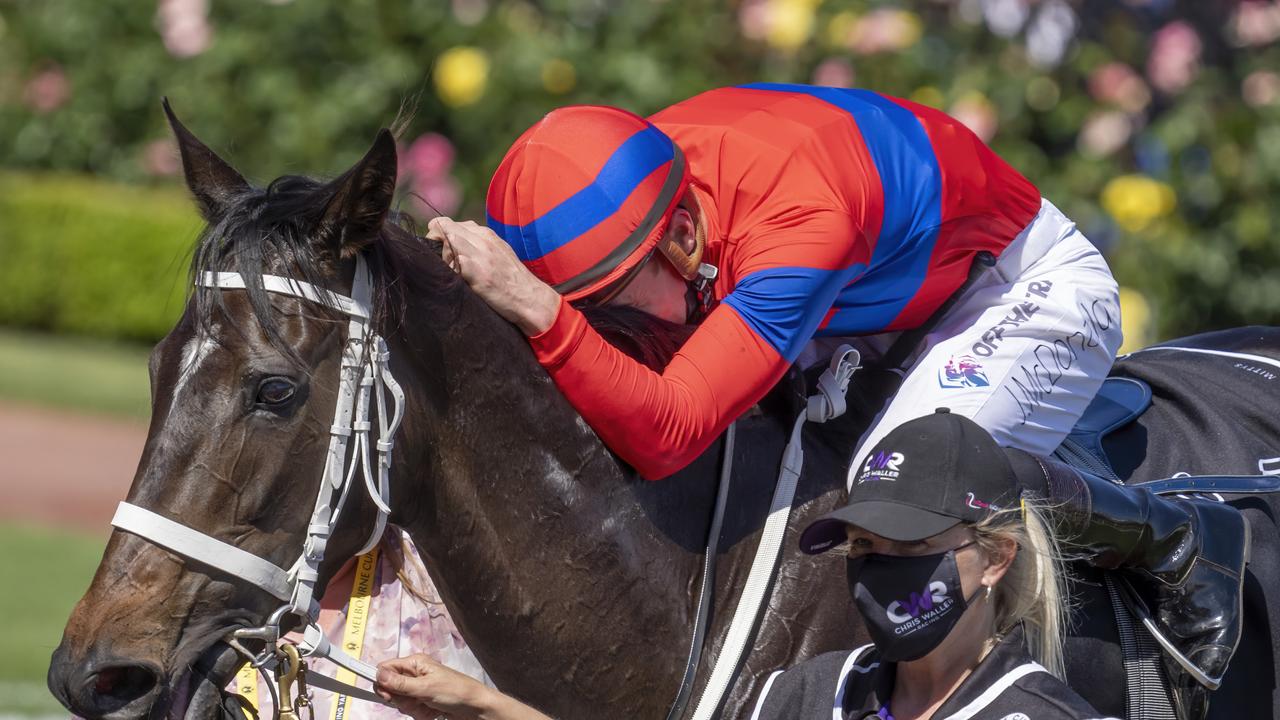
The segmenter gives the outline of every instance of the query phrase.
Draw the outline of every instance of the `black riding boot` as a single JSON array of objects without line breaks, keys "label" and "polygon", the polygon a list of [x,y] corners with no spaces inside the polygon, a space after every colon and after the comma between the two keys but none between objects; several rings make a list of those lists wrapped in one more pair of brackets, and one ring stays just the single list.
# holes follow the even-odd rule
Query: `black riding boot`
[{"label": "black riding boot", "polygon": [[1166,651],[1163,656],[1179,716],[1187,720],[1199,720],[1207,711],[1209,691],[1217,687],[1240,640],[1243,578],[1248,552],[1248,526],[1239,511],[1220,502],[1159,496],[1138,486],[1122,486],[1053,461],[1042,461],[1047,488],[1046,497],[1056,517],[1057,535],[1064,540],[1068,552],[1084,551],[1096,567],[1135,571],[1155,581],[1157,607],[1154,620],[1160,633],[1205,677],[1199,680]]}]

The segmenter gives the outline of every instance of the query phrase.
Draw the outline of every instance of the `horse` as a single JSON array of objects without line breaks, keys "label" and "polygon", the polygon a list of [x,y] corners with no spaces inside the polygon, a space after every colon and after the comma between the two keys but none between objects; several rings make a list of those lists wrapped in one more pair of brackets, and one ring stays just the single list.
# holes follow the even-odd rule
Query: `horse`
[{"label": "horse", "polygon": [[[352,286],[358,257],[372,269],[377,291],[373,323],[389,343],[391,370],[404,387],[406,409],[391,476],[392,522],[409,531],[467,643],[500,689],[558,718],[665,717],[682,683],[723,444],[719,440],[687,469],[659,483],[644,482],[606,448],[539,367],[520,332],[493,313],[441,260],[439,247],[420,239],[392,213],[396,175],[395,139],[383,130],[363,159],[330,183],[288,175],[256,189],[170,115],[189,189],[207,225],[194,255],[193,279],[210,270],[237,271],[249,280],[242,291],[196,288],[176,325],[151,354],[152,416],[147,443],[127,499],[283,567],[298,555],[323,463],[345,336],[343,318],[306,300],[269,294],[251,279],[274,273],[340,292]],[[278,603],[260,590],[121,530],[116,531],[50,662],[49,687],[66,708],[85,718],[218,717],[222,687],[240,662],[221,639],[236,628],[259,625]],[[768,604],[718,717],[745,717],[769,672],[813,655],[866,642],[867,636],[847,597],[842,560],[833,554],[805,556],[794,549],[798,531],[841,500],[851,448],[894,386],[892,368],[855,374],[845,419],[805,433],[806,459]],[[711,619],[694,695],[710,675],[768,513],[774,476],[793,414],[803,397],[788,380],[738,423],[733,490],[722,528]],[[1124,712],[1114,679],[1123,673],[1109,614],[1090,599],[1077,611],[1093,619],[1068,644],[1068,661],[1086,696],[1105,712]],[[632,315],[607,312],[593,322],[649,365],[660,368],[686,332]],[[318,587],[354,554],[377,521],[374,501],[356,494],[329,542]],[[1275,663],[1268,646],[1251,672],[1218,693],[1264,679],[1275,689]],[[1255,621],[1277,620],[1265,602],[1245,603]],[[1212,706],[1263,707],[1231,695]]]}]

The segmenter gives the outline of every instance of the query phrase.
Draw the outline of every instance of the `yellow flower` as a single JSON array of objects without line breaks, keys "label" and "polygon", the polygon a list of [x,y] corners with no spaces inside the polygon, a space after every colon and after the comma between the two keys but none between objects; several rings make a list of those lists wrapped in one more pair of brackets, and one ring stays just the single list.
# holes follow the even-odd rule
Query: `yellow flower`
[{"label": "yellow flower", "polygon": [[1119,352],[1122,354],[1134,351],[1146,346],[1152,342],[1152,321],[1150,304],[1140,292],[1126,287],[1120,287],[1119,292],[1121,311],[1121,322],[1124,339]]},{"label": "yellow flower", "polygon": [[846,47],[856,29],[859,18],[855,12],[845,10],[835,14],[828,23],[826,31],[827,35],[826,39],[829,46],[834,47]]},{"label": "yellow flower", "polygon": [[768,9],[768,28],[765,38],[769,45],[777,49],[788,51],[796,50],[809,39],[813,30],[815,10],[821,0],[771,0]]},{"label": "yellow flower", "polygon": [[437,93],[443,102],[452,107],[460,107],[472,104],[482,97],[486,89],[489,66],[489,60],[484,52],[474,47],[459,46],[447,50],[438,58],[433,75]]},{"label": "yellow flower", "polygon": [[1117,177],[1108,182],[1102,191],[1101,200],[1103,207],[1124,230],[1131,232],[1139,232],[1147,228],[1151,223],[1173,211],[1176,206],[1176,194],[1169,185],[1142,175],[1126,175]]},{"label": "yellow flower", "polygon": [[572,90],[576,84],[576,72],[574,66],[566,60],[557,58],[546,61],[541,68],[541,79],[544,89],[553,94],[563,94]]}]

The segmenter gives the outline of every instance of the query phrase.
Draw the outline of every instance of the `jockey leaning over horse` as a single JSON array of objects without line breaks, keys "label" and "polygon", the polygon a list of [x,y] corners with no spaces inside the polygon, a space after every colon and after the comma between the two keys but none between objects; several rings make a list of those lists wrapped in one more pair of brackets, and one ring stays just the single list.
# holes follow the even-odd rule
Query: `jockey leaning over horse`
[{"label": "jockey leaning over horse", "polygon": [[[932,329],[897,393],[851,453],[860,457],[892,428],[943,405],[975,421],[1004,445],[1044,457],[1060,443],[1095,394],[1120,344],[1118,289],[1103,258],[1066,217],[964,126],[940,111],[868,91],[764,84],[708,91],[644,119],[614,107],[569,107],[552,112],[518,138],[493,176],[488,197],[488,227],[433,219],[428,236],[444,241],[444,257],[493,308],[528,334],[536,356],[574,407],[614,451],[650,480],[667,476],[692,461],[734,419],[762,397],[815,338],[879,335],[919,327],[959,290],[956,302]],[[1162,628],[1208,676],[1221,676],[1239,635],[1238,598],[1244,525],[1229,521],[1204,522],[1206,502],[1165,500],[1137,488],[1088,493],[1093,478],[1072,489],[1046,482],[1042,473],[1025,472],[1028,487],[1077,512],[1073,536],[1110,566],[1132,567],[1157,578]],[[653,372],[609,345],[588,325],[575,303],[628,303],[671,321],[700,325],[663,373]],[[996,257],[994,267],[965,286],[979,252]],[[1205,548],[1226,548],[1215,557],[1201,557]]]}]

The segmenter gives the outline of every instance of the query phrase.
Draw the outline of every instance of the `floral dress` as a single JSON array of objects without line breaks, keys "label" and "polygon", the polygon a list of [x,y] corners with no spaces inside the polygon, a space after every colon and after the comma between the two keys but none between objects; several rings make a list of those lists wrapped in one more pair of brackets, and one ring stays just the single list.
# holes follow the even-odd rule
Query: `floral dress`
[{"label": "floral dress", "polygon": [[[442,664],[493,686],[491,681],[459,633],[408,534],[399,527],[389,526],[380,544],[369,599],[368,620],[363,636],[359,658],[369,664],[417,653],[425,653]],[[320,625],[335,645],[342,646],[358,561],[352,558],[331,580],[321,601]],[[275,716],[271,698],[261,675],[241,674],[232,679],[227,689],[248,698],[264,719]],[[350,698],[341,708],[341,720],[381,720],[401,717],[394,708]],[[311,693],[315,720],[338,720],[333,693],[312,686]],[[316,659],[308,662],[309,672],[335,676],[339,669],[328,660]],[[356,684],[368,690],[372,684],[361,678]]]}]

